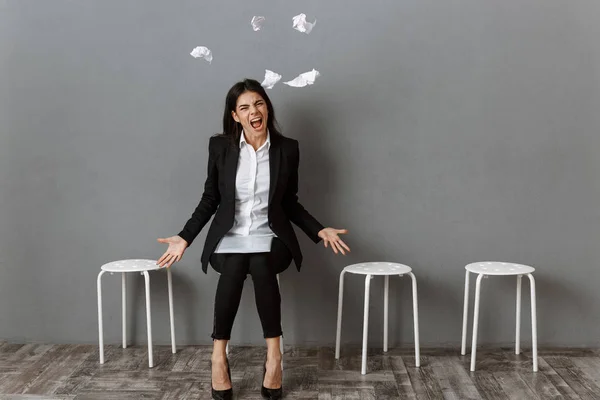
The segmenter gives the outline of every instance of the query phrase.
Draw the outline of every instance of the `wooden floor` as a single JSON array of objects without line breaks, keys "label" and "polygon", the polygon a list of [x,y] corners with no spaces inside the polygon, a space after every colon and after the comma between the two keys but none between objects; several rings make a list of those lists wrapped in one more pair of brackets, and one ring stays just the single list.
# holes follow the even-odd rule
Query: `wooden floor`
[{"label": "wooden floor", "polygon": [[[360,349],[343,348],[341,359],[336,363],[332,347],[305,348],[287,347],[284,356],[284,390],[286,399],[579,399],[600,399],[600,350],[540,350],[539,373],[533,373],[529,351],[516,357],[511,349],[479,350],[477,372],[469,373],[469,356],[460,356],[458,350],[426,349],[422,351],[421,368],[414,368],[414,355],[410,349],[392,349],[384,356],[379,348],[371,350],[368,361],[368,375],[360,375]],[[175,356],[170,353],[170,346],[155,347],[155,367],[148,370],[146,349],[142,346],[123,349],[113,345],[106,348],[106,364],[99,366],[97,348],[91,345],[73,345],[9,344],[0,342],[0,399],[210,399],[210,346],[188,346],[180,348]],[[235,399],[259,399],[265,348],[232,346],[230,357]]]}]

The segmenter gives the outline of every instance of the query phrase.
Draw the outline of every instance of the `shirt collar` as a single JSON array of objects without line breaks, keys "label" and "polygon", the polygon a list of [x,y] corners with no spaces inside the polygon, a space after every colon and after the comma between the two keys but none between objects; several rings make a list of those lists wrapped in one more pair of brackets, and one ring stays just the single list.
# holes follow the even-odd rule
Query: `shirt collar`
[{"label": "shirt collar", "polygon": [[[241,149],[243,143],[248,144],[245,138],[245,136],[243,130],[242,131],[240,136],[240,140],[239,145]],[[265,143],[261,148],[266,145],[267,147],[267,149],[269,149],[271,144],[270,135],[269,131],[267,129],[267,138]]]}]

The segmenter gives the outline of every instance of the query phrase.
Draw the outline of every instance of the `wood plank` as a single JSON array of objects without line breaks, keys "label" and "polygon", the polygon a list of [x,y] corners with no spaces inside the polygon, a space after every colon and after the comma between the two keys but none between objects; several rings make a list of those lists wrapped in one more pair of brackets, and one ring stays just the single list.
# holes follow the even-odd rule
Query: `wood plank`
[{"label": "wood plank", "polygon": [[[50,362],[45,364],[45,368],[41,372],[32,382],[27,384],[23,394],[28,394],[51,395],[59,387],[64,384],[64,381],[72,375],[86,359],[89,355],[89,346],[62,346],[57,352]],[[46,352],[35,363],[41,363]]]},{"label": "wood plank", "polygon": [[406,365],[410,380],[412,382],[414,390],[418,399],[443,399],[441,388],[435,376],[435,372],[433,368],[433,363],[434,357],[421,354],[421,365],[418,369],[414,363],[414,359],[404,358],[405,365]]},{"label": "wood plank", "polygon": [[194,372],[171,372],[167,375],[166,379],[161,387],[161,391],[163,395],[162,400],[196,399],[206,398],[211,392],[211,373],[209,369],[208,371]]},{"label": "wood plank", "polygon": [[[335,360],[333,347],[287,346],[284,358],[284,394],[288,400],[329,399],[493,399],[598,399],[600,391],[600,351],[596,349],[560,349],[540,352],[545,356],[539,358],[540,372],[532,373],[530,352],[515,356],[512,349],[479,349],[476,373],[468,372],[470,357],[457,355],[457,349],[427,349],[423,351],[422,368],[416,368],[412,348],[393,349],[385,355],[380,349],[369,349],[367,375],[360,375],[361,352],[359,347],[345,347],[340,360]],[[106,364],[99,365],[97,347],[93,345],[73,345],[15,344],[3,343],[0,347],[0,399],[163,399],[209,399],[211,378],[210,364],[211,346],[184,346],[173,356],[169,346],[155,346],[156,367],[148,369],[146,347],[140,346],[125,349],[109,345],[106,350]],[[260,399],[265,347],[233,346],[229,355],[235,399]]]},{"label": "wood plank", "polygon": [[[555,385],[553,380],[549,378],[549,375],[557,375],[555,371],[550,368],[543,360],[538,357],[538,372],[533,372],[531,368],[523,369],[518,369],[517,372],[525,383],[535,395],[542,399],[564,399],[565,397],[557,387]],[[574,398],[572,397],[566,397],[567,398]],[[572,394],[576,394],[573,391]]]},{"label": "wood plank", "polygon": [[474,400],[481,399],[482,397],[471,379],[470,375],[456,356],[445,356],[441,357],[432,357],[432,368],[441,390],[443,398],[449,400]]},{"label": "wood plank", "polygon": [[401,356],[389,356],[391,369],[394,375],[397,384],[399,399],[404,400],[416,400],[417,398],[416,393],[413,388],[409,374],[407,370],[404,362]]},{"label": "wood plank", "polygon": [[552,356],[545,356],[544,359],[581,399],[588,400],[596,400],[599,398],[598,393],[600,393],[600,386],[593,381],[586,378],[585,374],[574,362],[572,358],[561,356],[556,357]]},{"label": "wood plank", "polygon": [[[35,361],[31,362],[24,360],[12,363],[4,359],[0,360],[3,366],[9,365],[14,368],[17,373],[8,380],[2,379],[0,386],[0,393],[7,394],[19,394],[26,390],[30,384],[34,381],[55,358],[60,357],[62,353],[68,351],[68,346],[52,346],[42,357]],[[14,348],[13,354],[5,355],[8,359],[25,345],[21,345]]]},{"label": "wood plank", "polygon": [[530,389],[530,388],[523,380],[517,371],[511,371],[509,372],[501,371],[494,374],[495,378],[501,386],[509,399],[540,399],[539,395]]},{"label": "wood plank", "polygon": [[479,393],[482,395],[483,399],[490,400],[510,400],[506,393],[504,391],[500,383],[496,379],[493,372],[485,370],[482,370],[471,373],[471,378]]},{"label": "wood plank", "polygon": [[138,371],[100,371],[94,375],[93,379],[86,385],[82,388],[82,391],[89,392],[99,392],[103,391],[107,392],[116,391],[147,392],[160,392],[161,388],[166,380],[166,375],[149,370],[142,370]]},{"label": "wood plank", "polygon": [[58,396],[60,397],[52,396],[29,395],[27,394],[14,394],[10,395],[0,395],[0,400],[73,400],[76,396]]},{"label": "wood plank", "polygon": [[572,359],[575,365],[583,372],[585,379],[593,383],[596,387],[600,386],[600,358],[596,357],[573,357]]},{"label": "wood plank", "polygon": [[373,388],[351,388],[347,387],[340,383],[340,384],[333,386],[327,388],[319,391],[318,399],[337,400],[375,400],[377,399],[375,391]]},{"label": "wood plank", "polygon": [[30,362],[36,361],[40,359],[45,353],[52,349],[53,345],[43,344],[25,344],[16,351],[9,356],[5,358],[5,362],[9,363]]},{"label": "wood plank", "polygon": [[571,400],[580,399],[580,397],[562,378],[546,361],[543,357],[539,357],[538,363],[539,369],[553,386],[554,386],[562,398]]},{"label": "wood plank", "polygon": [[160,399],[160,394],[153,392],[148,392],[138,391],[134,392],[126,391],[96,392],[86,392],[81,393],[74,397],[75,400],[141,400],[156,400]]}]

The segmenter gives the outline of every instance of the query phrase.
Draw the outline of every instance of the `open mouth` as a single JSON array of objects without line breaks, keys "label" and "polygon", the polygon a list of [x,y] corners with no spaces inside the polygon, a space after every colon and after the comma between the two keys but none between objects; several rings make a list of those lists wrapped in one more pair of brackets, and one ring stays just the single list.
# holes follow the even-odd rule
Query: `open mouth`
[{"label": "open mouth", "polygon": [[253,129],[257,130],[261,128],[263,124],[263,119],[259,117],[258,117],[251,120],[250,123]]}]

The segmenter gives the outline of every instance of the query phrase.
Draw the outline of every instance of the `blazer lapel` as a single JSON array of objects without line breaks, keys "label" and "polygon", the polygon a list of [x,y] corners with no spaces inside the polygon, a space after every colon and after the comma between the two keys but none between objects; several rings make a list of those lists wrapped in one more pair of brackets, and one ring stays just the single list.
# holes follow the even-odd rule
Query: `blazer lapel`
[{"label": "blazer lapel", "polygon": [[226,157],[224,169],[224,180],[226,184],[228,196],[229,199],[234,200],[235,198],[236,177],[240,151],[239,144],[236,142],[235,146],[230,147]]},{"label": "blazer lapel", "polygon": [[270,206],[276,188],[281,159],[281,152],[279,144],[279,139],[276,135],[271,135],[271,143],[269,151],[269,169],[270,177],[269,194],[268,205]]}]

